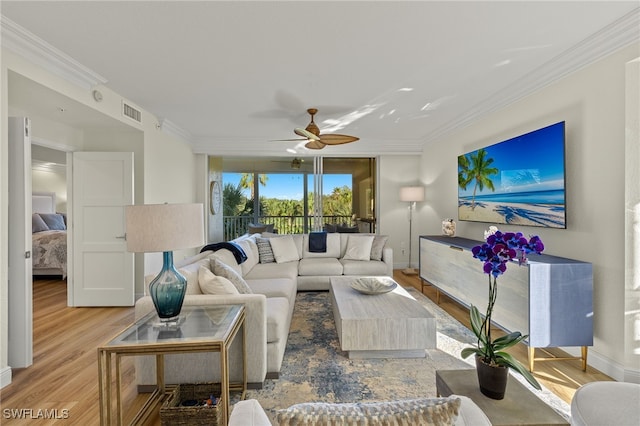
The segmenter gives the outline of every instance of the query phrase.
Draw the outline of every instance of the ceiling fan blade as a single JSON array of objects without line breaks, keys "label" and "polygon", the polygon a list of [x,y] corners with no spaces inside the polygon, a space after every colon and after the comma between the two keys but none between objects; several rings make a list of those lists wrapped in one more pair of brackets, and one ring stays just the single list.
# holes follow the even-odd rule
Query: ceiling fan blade
[{"label": "ceiling fan blade", "polygon": [[320,141],[327,145],[337,145],[349,143],[359,140],[359,138],[354,136],[338,134],[320,134]]},{"label": "ceiling fan blade", "polygon": [[294,139],[287,139],[271,140],[268,141],[272,142],[283,142],[300,141],[306,141],[309,139],[305,138],[298,138]]},{"label": "ceiling fan blade", "polygon": [[305,144],[306,149],[307,148],[310,149],[314,149],[319,150],[317,149],[322,149],[327,145],[319,141],[312,140]]},{"label": "ceiling fan blade", "polygon": [[320,138],[316,135],[312,133],[305,129],[299,128],[294,128],[294,133],[307,139],[311,141],[320,141]]}]

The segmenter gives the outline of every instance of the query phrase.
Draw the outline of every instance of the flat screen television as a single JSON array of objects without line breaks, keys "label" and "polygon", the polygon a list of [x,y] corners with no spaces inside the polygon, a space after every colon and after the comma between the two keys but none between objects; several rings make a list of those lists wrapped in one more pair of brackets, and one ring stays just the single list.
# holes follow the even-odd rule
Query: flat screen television
[{"label": "flat screen television", "polygon": [[566,228],[565,167],[565,122],[562,121],[534,131],[458,156],[458,220],[489,223],[556,228]]}]

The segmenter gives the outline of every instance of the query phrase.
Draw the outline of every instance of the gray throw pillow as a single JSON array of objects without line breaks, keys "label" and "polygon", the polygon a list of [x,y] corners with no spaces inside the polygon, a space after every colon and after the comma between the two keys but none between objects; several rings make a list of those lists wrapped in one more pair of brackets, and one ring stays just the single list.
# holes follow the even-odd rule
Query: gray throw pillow
[{"label": "gray throw pillow", "polygon": [[212,262],[212,268],[214,274],[225,278],[229,280],[237,289],[240,294],[251,294],[253,293],[251,289],[241,275],[237,272],[231,267],[223,263],[219,260],[213,257]]},{"label": "gray throw pillow", "polygon": [[380,261],[382,260],[383,249],[385,245],[388,238],[387,236],[376,235],[373,242],[371,250],[370,259]]},{"label": "gray throw pillow", "polygon": [[40,213],[41,218],[47,225],[50,230],[66,230],[66,228],[63,216],[61,214],[53,213]]},{"label": "gray throw pillow", "polygon": [[38,213],[33,213],[32,216],[32,233],[47,231],[49,230],[49,228],[42,218]]},{"label": "gray throw pillow", "polygon": [[259,263],[275,263],[275,257],[268,238],[256,237],[256,243],[258,248],[259,256]]}]

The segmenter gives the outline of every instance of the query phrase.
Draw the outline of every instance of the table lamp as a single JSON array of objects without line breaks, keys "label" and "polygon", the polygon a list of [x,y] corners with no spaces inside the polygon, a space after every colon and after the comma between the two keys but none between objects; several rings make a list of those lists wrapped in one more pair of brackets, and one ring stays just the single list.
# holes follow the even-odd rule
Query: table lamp
[{"label": "table lamp", "polygon": [[149,292],[158,315],[162,323],[171,323],[176,321],[181,310],[187,286],[187,281],[175,268],[173,262],[173,250],[185,249],[204,245],[203,204],[151,204],[125,206],[127,250],[131,252],[163,252],[163,266],[161,272],[149,283]]},{"label": "table lamp", "polygon": [[408,186],[406,187],[401,187],[400,192],[400,201],[409,202],[409,258],[408,267],[401,271],[406,275],[416,275],[418,274],[417,270],[411,267],[412,245],[412,212],[415,206],[416,202],[424,201],[425,193],[424,187],[420,186]]}]

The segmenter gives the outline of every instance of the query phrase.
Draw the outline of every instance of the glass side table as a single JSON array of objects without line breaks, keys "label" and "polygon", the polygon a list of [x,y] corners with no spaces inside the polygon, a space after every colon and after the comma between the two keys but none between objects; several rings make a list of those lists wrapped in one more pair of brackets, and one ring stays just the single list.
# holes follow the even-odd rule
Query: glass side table
[{"label": "glass side table", "polygon": [[[246,369],[245,310],[244,305],[217,305],[215,306],[183,306],[179,321],[173,324],[161,324],[155,310],[141,318],[121,332],[98,350],[100,411],[101,425],[123,424],[121,360],[123,356],[155,355],[157,387],[132,421],[132,424],[143,424],[154,408],[158,407],[168,397],[168,390],[164,380],[164,355],[176,353],[199,352],[220,352],[221,389],[223,402],[221,408],[223,424],[228,424],[230,390],[242,392],[241,400],[245,398],[247,383]],[[228,358],[228,350],[241,328],[242,330],[242,347],[243,383],[229,383]],[[114,388],[113,390],[115,372],[115,391],[116,417],[112,419]]]}]

